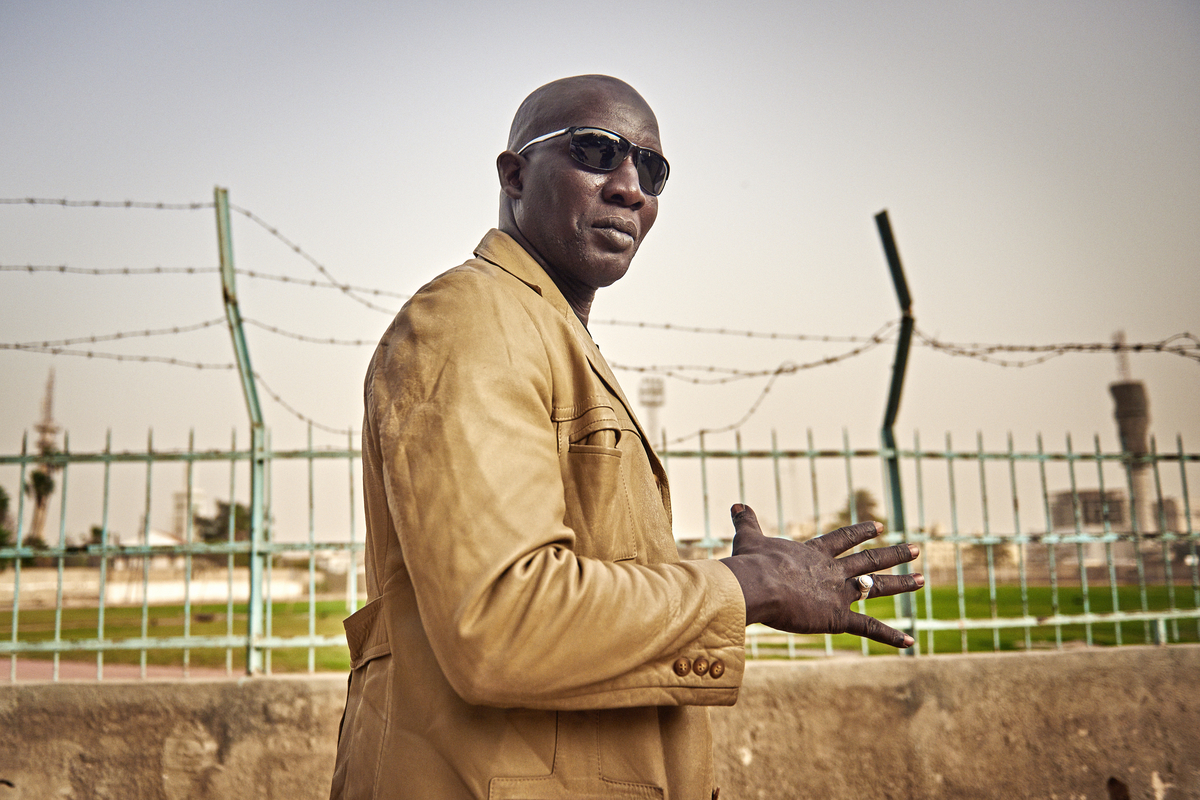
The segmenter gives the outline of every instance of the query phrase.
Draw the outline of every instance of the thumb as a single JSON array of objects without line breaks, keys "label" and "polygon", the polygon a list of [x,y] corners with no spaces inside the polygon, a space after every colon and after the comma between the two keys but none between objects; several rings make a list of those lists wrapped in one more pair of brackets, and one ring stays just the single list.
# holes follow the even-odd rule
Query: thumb
[{"label": "thumb", "polygon": [[748,536],[763,536],[760,525],[752,508],[740,503],[735,503],[731,508],[731,517],[734,524],[736,535],[741,538]]}]

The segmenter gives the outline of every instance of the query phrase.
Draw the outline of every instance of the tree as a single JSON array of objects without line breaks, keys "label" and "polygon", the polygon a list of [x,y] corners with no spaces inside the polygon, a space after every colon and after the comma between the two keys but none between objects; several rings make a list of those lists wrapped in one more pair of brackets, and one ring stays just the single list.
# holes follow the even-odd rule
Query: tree
[{"label": "tree", "polygon": [[[9,497],[6,490],[0,485],[0,547],[7,547],[11,546],[13,537],[12,524],[9,514]],[[8,561],[0,561],[0,571],[7,569]]]},{"label": "tree", "polygon": [[[197,539],[203,542],[214,544],[229,542],[229,531],[231,507],[229,503],[218,500],[216,513],[209,518],[197,513],[193,518],[194,531]],[[250,510],[245,504],[237,503],[232,507],[234,526],[234,541],[249,541],[251,529]],[[235,554],[234,565],[245,566],[250,562],[247,554]],[[211,556],[212,563],[225,563],[226,555]]]},{"label": "tree", "polygon": [[[230,503],[218,500],[216,513],[209,518],[197,513],[194,517],[193,523],[196,536],[205,543],[218,543],[228,541],[229,533]],[[248,541],[250,537],[250,513],[248,507],[240,502],[233,507],[234,523],[234,541]]]},{"label": "tree", "polygon": [[49,467],[43,465],[32,471],[25,487],[26,494],[34,500],[34,508],[30,528],[30,536],[41,540],[46,518],[46,513],[49,500],[55,489],[55,483]]},{"label": "tree", "polygon": [[[855,489],[853,496],[854,507],[857,522],[863,522],[875,520],[884,523],[886,528],[886,518],[876,512],[878,502],[869,489]],[[845,505],[837,514],[836,521],[828,530],[833,530],[851,524],[851,498],[848,497]]]}]

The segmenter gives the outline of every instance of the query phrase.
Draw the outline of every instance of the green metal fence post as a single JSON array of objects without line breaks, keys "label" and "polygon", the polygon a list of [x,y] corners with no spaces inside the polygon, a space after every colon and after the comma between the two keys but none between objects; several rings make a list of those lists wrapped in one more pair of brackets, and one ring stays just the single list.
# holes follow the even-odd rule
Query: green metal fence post
[{"label": "green metal fence post", "polygon": [[[876,215],[875,219],[901,310],[901,323],[886,410],[881,432],[882,446],[886,453],[889,512],[889,524],[892,531],[907,539],[907,533],[900,477],[899,454],[894,435],[894,425],[898,412],[914,325],[911,296],[896,246],[887,211],[883,210]],[[900,594],[901,615],[911,620],[910,633],[915,637],[917,622],[916,607],[910,594]],[[909,564],[898,565],[897,574],[909,573]],[[910,655],[916,654],[914,648],[907,648],[903,652]]]},{"label": "green metal fence post", "polygon": [[224,305],[250,421],[251,443],[250,504],[249,604],[246,638],[246,673],[250,676],[263,670],[263,650],[260,644],[264,629],[264,617],[262,604],[265,452],[265,428],[237,299],[227,189],[215,186],[214,191]]}]

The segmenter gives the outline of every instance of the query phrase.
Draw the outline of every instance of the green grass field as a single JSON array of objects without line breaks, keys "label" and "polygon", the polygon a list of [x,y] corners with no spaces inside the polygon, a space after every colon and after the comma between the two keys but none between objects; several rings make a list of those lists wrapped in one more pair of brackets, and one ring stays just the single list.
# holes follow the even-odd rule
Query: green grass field
[{"label": "green grass field", "polygon": [[[994,635],[999,641],[999,649],[1010,651],[1026,649],[1025,628],[1003,628],[995,635],[990,628],[966,631],[967,651],[982,652],[995,650]],[[284,637],[308,634],[308,602],[273,604],[271,623],[271,635]],[[142,608],[105,608],[105,639],[116,641],[141,637]],[[228,631],[227,607],[223,604],[193,605],[190,633],[195,636],[222,636]],[[94,639],[97,633],[97,608],[69,608],[62,611],[61,636],[64,641]],[[31,642],[54,639],[55,609],[33,609],[20,611],[18,640]],[[184,632],[184,608],[180,605],[150,607],[148,611],[148,636],[182,636]],[[342,633],[341,621],[346,615],[344,601],[320,601],[316,605],[315,633],[333,637]],[[278,648],[269,653],[273,673],[295,673],[308,671],[309,648]],[[970,586],[963,594],[968,619],[989,619],[992,615],[987,586]],[[316,671],[347,671],[350,657],[344,647],[323,647],[313,651]],[[958,619],[958,596],[953,587],[937,587],[931,592],[935,619]],[[1023,616],[1019,587],[997,586],[996,615],[1001,618]],[[191,648],[187,656],[191,667],[225,668],[227,661],[226,648]],[[1167,642],[1198,642],[1200,625],[1194,618],[1167,623]],[[1048,617],[1053,611],[1050,587],[1028,588],[1028,614]],[[1084,596],[1076,585],[1058,589],[1059,613],[1078,614],[1084,611]],[[962,652],[963,634],[957,630],[935,632],[933,649],[938,653]],[[183,665],[183,652],[177,649],[147,650],[147,664],[171,666]],[[1056,630],[1050,625],[1030,629],[1031,647],[1038,649],[1058,646]],[[1123,644],[1145,643],[1147,626],[1139,620],[1120,624]],[[1090,591],[1090,610],[1094,613],[1112,612],[1111,590],[1104,585]],[[1159,585],[1147,588],[1147,606],[1151,611],[1170,608],[1167,587]],[[1117,644],[1116,624],[1092,625],[1092,642],[1100,646]],[[1140,611],[1142,606],[1137,586],[1119,589],[1119,607],[1126,611]],[[106,650],[105,663],[139,664],[140,651]],[[895,615],[891,598],[869,600],[867,612],[884,619]],[[1176,608],[1196,608],[1191,584],[1178,584],[1175,588]],[[759,657],[779,657],[783,637],[760,638]],[[1062,626],[1061,637],[1063,644],[1086,641],[1085,625]],[[823,636],[805,636],[796,638],[796,645],[806,651],[825,649]],[[859,638],[841,634],[834,637],[834,649],[856,651],[861,647]],[[232,626],[235,637],[246,629],[246,605],[235,605]],[[240,646],[228,651],[234,673],[244,670],[244,649]],[[10,641],[12,612],[0,612],[0,636]],[[60,658],[81,661],[95,661],[95,651],[68,651]],[[919,619],[926,618],[926,592],[917,593]],[[871,643],[871,653],[895,652],[889,648]],[[51,658],[49,653],[23,654],[19,658]],[[921,633],[921,650],[928,652],[928,632]]]}]

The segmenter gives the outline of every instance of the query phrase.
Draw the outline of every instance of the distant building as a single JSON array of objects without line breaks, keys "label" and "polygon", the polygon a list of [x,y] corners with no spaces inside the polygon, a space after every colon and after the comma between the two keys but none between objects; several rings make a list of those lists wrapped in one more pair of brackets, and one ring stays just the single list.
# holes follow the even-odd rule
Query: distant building
[{"label": "distant building", "polygon": [[[1092,534],[1101,534],[1107,531],[1118,533],[1132,533],[1132,517],[1127,496],[1122,489],[1108,489],[1102,493],[1097,489],[1083,489],[1076,492],[1060,491],[1051,495],[1051,519],[1053,532],[1068,532],[1076,530],[1076,511],[1074,498],[1078,497],[1080,532]],[[1150,513],[1139,516],[1139,532],[1144,533],[1155,533],[1161,531],[1181,532],[1182,521],[1176,498],[1165,498],[1160,502],[1147,503]]]}]

